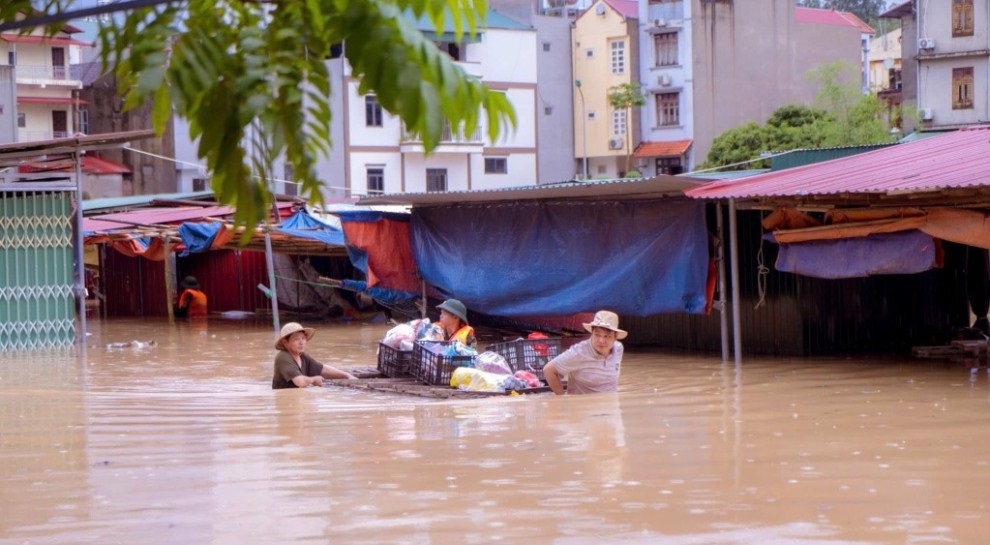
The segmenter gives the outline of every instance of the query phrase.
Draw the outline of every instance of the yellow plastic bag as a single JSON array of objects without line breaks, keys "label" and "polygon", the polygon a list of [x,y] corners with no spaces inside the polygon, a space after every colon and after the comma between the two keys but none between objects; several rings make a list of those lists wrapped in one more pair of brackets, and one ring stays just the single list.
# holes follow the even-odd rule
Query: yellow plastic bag
[{"label": "yellow plastic bag", "polygon": [[505,392],[504,383],[505,375],[501,375],[467,367],[459,367],[453,371],[450,383],[451,387],[469,391],[486,392]]}]

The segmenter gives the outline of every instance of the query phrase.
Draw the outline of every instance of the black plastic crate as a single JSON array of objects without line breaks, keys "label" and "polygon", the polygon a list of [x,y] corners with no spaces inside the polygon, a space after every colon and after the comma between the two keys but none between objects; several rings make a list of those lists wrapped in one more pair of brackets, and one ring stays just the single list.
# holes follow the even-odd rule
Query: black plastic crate
[{"label": "black plastic crate", "polygon": [[451,345],[452,341],[416,341],[413,351],[413,361],[411,367],[412,376],[424,383],[432,385],[444,385],[449,386],[454,370],[459,367],[474,367],[474,356],[448,356],[444,354]]},{"label": "black plastic crate", "polygon": [[487,350],[495,352],[504,357],[513,371],[526,371],[534,373],[541,381],[545,381],[543,367],[551,360],[562,352],[562,343],[560,338],[547,338],[545,339],[520,339],[496,343],[488,345]]},{"label": "black plastic crate", "polygon": [[413,354],[412,350],[405,351],[397,349],[380,342],[378,352],[378,371],[383,375],[391,378],[406,377],[411,376],[410,370]]}]

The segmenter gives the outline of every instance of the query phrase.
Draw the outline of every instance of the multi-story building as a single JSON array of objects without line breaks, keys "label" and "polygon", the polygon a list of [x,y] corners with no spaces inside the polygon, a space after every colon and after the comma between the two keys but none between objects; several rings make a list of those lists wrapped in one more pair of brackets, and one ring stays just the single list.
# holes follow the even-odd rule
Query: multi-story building
[{"label": "multi-story building", "polygon": [[613,108],[608,99],[609,91],[625,84],[639,83],[639,60],[637,56],[639,31],[637,2],[633,0],[598,0],[574,20],[572,35],[572,49],[574,72],[574,155],[579,165],[580,177],[593,178],[599,177],[616,178],[625,175],[626,159],[639,143],[639,115],[627,108]]},{"label": "multi-story building", "polygon": [[75,92],[82,88],[82,81],[75,78],[69,69],[71,60],[79,58],[79,48],[93,45],[72,37],[81,30],[71,25],[66,25],[58,32],[48,37],[41,28],[23,35],[15,31],[3,32],[0,36],[0,143],[45,140],[68,137],[85,127],[86,119],[78,116],[80,101]]},{"label": "multi-story building", "polygon": [[986,123],[990,114],[990,30],[988,26],[988,5],[987,1],[962,0],[929,3],[912,0],[898,5],[883,13],[880,17],[901,19],[903,62],[901,74],[901,90],[905,112],[917,111],[917,115],[905,115],[904,130],[946,130],[973,124]]},{"label": "multi-story building", "polygon": [[869,61],[870,70],[869,72],[870,90],[877,95],[885,109],[885,119],[895,133],[900,130],[903,121],[900,108],[902,100],[902,39],[902,28],[896,28],[877,37],[870,42]]},{"label": "multi-story building", "polygon": [[642,125],[642,142],[636,152],[636,167],[645,175],[688,171],[705,160],[715,137],[727,130],[750,121],[764,123],[777,108],[787,104],[812,104],[818,91],[817,85],[806,77],[808,70],[841,59],[862,68],[863,88],[867,87],[867,55],[872,29],[850,13],[799,7],[791,0],[773,0],[749,3],[742,9],[732,2],[700,0],[647,0],[639,3],[641,41],[644,45],[639,51],[641,71],[640,78],[648,95],[646,106],[640,109]]}]

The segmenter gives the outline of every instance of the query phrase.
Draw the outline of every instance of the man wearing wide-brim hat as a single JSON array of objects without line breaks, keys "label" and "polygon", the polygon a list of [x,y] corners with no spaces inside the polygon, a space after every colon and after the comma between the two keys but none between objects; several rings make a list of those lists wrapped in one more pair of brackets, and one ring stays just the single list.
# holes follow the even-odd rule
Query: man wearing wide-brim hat
[{"label": "man wearing wide-brim hat", "polygon": [[[574,345],[548,363],[544,368],[544,374],[548,384],[555,394],[581,394],[617,391],[624,348],[620,340],[627,336],[627,332],[618,327],[619,322],[618,317],[613,311],[601,310],[596,313],[591,323],[583,323],[584,328],[591,334],[589,338]],[[561,380],[567,376],[566,393]]]},{"label": "man wearing wide-brim hat", "polygon": [[304,327],[296,322],[290,322],[283,326],[278,337],[275,342],[275,349],[279,351],[274,362],[273,389],[294,388],[304,388],[310,386],[322,386],[324,379],[358,379],[354,375],[318,361],[305,352],[306,345],[315,333],[315,329]]}]

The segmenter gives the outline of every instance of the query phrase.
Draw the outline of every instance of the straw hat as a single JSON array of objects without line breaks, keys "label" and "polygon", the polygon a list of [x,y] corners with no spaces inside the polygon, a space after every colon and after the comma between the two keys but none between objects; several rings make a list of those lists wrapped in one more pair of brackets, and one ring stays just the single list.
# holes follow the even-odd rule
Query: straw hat
[{"label": "straw hat", "polygon": [[307,328],[296,322],[291,322],[284,325],[281,329],[279,336],[274,345],[276,350],[283,350],[284,348],[283,342],[287,339],[286,338],[297,332],[302,331],[305,333],[307,340],[311,339],[315,333],[315,328]]},{"label": "straw hat", "polygon": [[445,310],[460,319],[463,323],[468,324],[466,306],[460,301],[456,299],[448,299],[437,306],[438,309]]},{"label": "straw hat", "polygon": [[628,335],[627,331],[623,330],[618,327],[619,320],[617,314],[603,310],[596,313],[592,322],[588,323],[583,323],[584,328],[590,333],[592,332],[594,327],[600,327],[617,333],[617,339],[622,340]]}]

